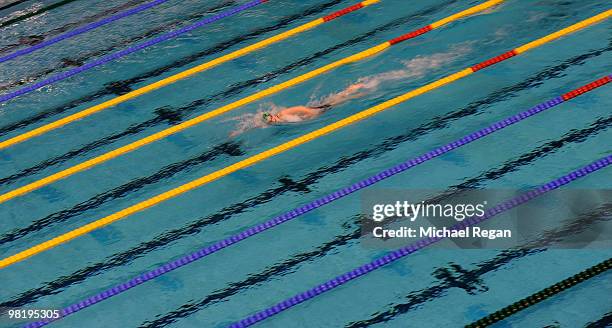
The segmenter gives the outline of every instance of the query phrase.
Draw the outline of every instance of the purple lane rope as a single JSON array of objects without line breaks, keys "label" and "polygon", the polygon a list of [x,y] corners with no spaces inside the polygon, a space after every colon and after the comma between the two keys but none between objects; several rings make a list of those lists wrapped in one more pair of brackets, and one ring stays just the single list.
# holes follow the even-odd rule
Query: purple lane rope
[{"label": "purple lane rope", "polygon": [[[443,237],[427,237],[416,242],[410,245],[391,252],[386,255],[332,279],[311,289],[296,295],[264,310],[256,313],[244,319],[230,325],[229,328],[244,328],[266,319],[305,301],[331,290],[348,282],[418,251],[428,246],[447,238]],[[612,164],[612,155],[609,155],[570,173],[523,194],[498,205],[485,212],[484,216],[478,217],[470,217],[451,227],[449,230],[461,230],[476,225],[497,215],[518,206],[544,194],[576,180]]]},{"label": "purple lane rope", "polygon": [[[465,137],[379,173],[371,177],[316,200],[308,204],[285,213],[264,223],[257,225],[202,249],[165,264],[155,269],[139,275],[127,282],[122,283],[79,302],[62,309],[60,318],[69,315],[126,291],[134,287],[214,253],[259,233],[296,218],[315,209],[339,199],[420,164],[465,145],[501,129],[558,105],[566,101],[562,95],[525,111],[493,124],[488,127],[470,134]],[[612,81],[612,74],[573,91],[583,90],[579,93],[574,93],[572,97],[576,97]],[[54,320],[48,320],[34,322],[24,326],[28,328],[35,328],[44,326]]]},{"label": "purple lane rope", "polygon": [[125,49],[103,57],[79,67],[55,75],[47,79],[4,95],[0,96],[0,102],[6,101],[56,82],[63,80],[90,69],[107,63],[132,53],[154,45],[161,42],[165,41],[227,17],[232,16],[269,0],[253,0],[246,3],[223,12],[214,16],[199,21],[195,23],[165,34],[150,40]]},{"label": "purple lane rope", "polygon": [[0,63],[8,61],[46,47],[66,39],[82,34],[86,32],[108,24],[115,21],[138,13],[153,7],[154,7],[162,4],[170,0],[156,0],[106,18],[101,20],[84,26],[65,33],[27,48],[22,49],[0,58]]}]

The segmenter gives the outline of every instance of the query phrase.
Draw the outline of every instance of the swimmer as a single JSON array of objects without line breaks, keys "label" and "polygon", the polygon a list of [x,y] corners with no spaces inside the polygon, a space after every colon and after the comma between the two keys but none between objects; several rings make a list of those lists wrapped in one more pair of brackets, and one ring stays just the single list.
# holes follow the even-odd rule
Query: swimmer
[{"label": "swimmer", "polygon": [[272,124],[295,123],[313,119],[326,111],[351,99],[357,98],[365,94],[360,90],[364,90],[365,86],[363,83],[357,83],[336,94],[330,96],[326,98],[318,104],[310,106],[295,106],[282,109],[275,113],[270,111],[262,113],[262,118],[265,123]]},{"label": "swimmer", "polygon": [[230,120],[240,120],[239,128],[229,134],[232,138],[252,128],[263,128],[275,125],[295,123],[311,120],[317,117],[333,107],[362,96],[368,91],[368,87],[365,83],[358,82],[348,87],[342,91],[324,98],[324,99],[310,105],[302,106],[295,106],[284,108],[280,108],[272,104],[269,110],[261,112],[257,115],[247,114]]}]

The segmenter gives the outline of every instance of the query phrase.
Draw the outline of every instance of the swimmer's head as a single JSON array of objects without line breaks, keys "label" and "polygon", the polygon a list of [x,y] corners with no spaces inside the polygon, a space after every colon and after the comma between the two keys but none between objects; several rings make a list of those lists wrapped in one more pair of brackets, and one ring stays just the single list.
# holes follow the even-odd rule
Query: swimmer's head
[{"label": "swimmer's head", "polygon": [[262,115],[262,118],[265,123],[274,123],[278,121],[278,119],[275,115],[268,112],[264,112]]}]

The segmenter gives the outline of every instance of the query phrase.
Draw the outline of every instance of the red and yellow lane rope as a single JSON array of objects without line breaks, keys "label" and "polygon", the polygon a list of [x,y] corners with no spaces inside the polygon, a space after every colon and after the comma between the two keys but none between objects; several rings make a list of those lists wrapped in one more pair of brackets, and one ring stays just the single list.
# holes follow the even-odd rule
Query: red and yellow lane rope
[{"label": "red and yellow lane rope", "polygon": [[379,2],[381,0],[366,0],[326,16],[319,18],[307,23],[235,51],[176,74],[109,100],[66,117],[47,124],[4,141],[0,142],[0,150],[14,145],[56,129],[68,124],[124,102],[138,97],[173,83],[250,53],[306,31],[337,18],[362,8]]},{"label": "red and yellow lane rope", "polygon": [[[281,91],[304,82],[317,76],[323,74],[343,65],[362,60],[381,52],[393,45],[425,33],[422,28],[350,56],[344,58],[287,81],[271,87],[239,100],[201,115],[189,120],[136,141],[61,171],[39,180],[0,195],[0,204],[15,197],[25,194],[49,184],[117,157],[201,123],[205,121]],[[505,0],[491,0],[443,19],[427,26],[427,31],[440,27],[453,21],[489,8]],[[330,20],[367,5],[363,2],[353,7],[351,7],[320,19],[323,20]]]},{"label": "red and yellow lane rope", "polygon": [[413,90],[409,92],[314,131],[248,158],[153,197],[83,226],[18,253],[0,260],[0,269],[21,261],[29,257],[69,241],[92,231],[150,207],[180,195],[186,192],[209,183],[227,175],[252,165],[305,143],[376,114],[415,97],[467,76],[477,71],[542,45],[591,25],[595,24],[609,18],[612,14],[612,9],[570,26],[559,31],[514,49],[511,57],[506,53],[475,65]]}]

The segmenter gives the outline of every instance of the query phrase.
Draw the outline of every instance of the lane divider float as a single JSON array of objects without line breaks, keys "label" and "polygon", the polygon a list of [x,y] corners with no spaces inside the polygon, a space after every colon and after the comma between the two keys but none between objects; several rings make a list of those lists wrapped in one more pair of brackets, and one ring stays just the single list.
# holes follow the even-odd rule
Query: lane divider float
[{"label": "lane divider float", "polygon": [[[314,210],[402,172],[461,147],[530,117],[554,107],[566,101],[602,86],[612,81],[612,74],[592,82],[563,95],[542,103],[528,110],[521,112],[434,150],[381,172],[371,177],[339,190],[300,207],[294,209],[265,222],[252,227],[232,236],[160,266],[155,269],[139,275],[129,281],[115,286],[67,307],[62,310],[62,317],[69,315],[107,299],[118,295],[132,288],[224,249],[242,241]],[[48,322],[42,321],[27,327],[40,327]]]},{"label": "lane divider float", "polygon": [[[29,257],[64,243],[133,214],[216,180],[237,171],[315,139],[376,114],[419,95],[423,94],[462,78],[482,68],[490,66],[502,61],[500,55],[468,68],[428,84],[392,99],[304,135],[228,166],[158,195],[97,220],[8,257],[0,260],[0,268],[19,262]],[[601,21],[607,18],[612,14],[612,9],[599,14],[520,47],[512,51],[518,54],[537,47]]]}]

